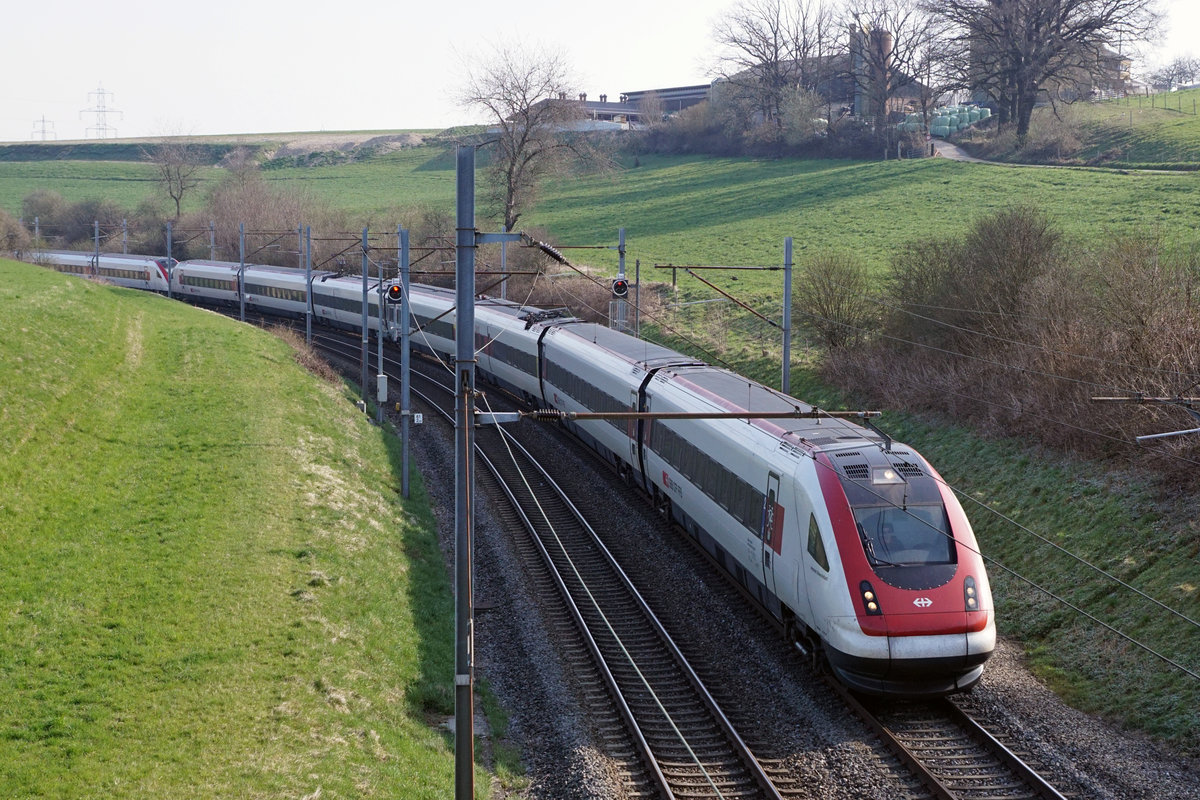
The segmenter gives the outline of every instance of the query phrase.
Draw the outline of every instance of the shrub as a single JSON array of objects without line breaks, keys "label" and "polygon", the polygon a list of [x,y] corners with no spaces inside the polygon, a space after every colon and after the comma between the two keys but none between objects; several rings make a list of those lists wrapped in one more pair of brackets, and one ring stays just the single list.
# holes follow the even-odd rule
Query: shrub
[{"label": "shrub", "polygon": [[1177,430],[1192,424],[1179,409],[1093,403],[1092,396],[1193,396],[1200,369],[1200,261],[1194,253],[1172,254],[1156,236],[1116,239],[1068,255],[1061,234],[1045,214],[1031,208],[1016,208],[977,221],[963,237],[912,243],[896,257],[890,288],[892,306],[883,319],[884,335],[868,341],[851,341],[826,362],[825,378],[876,403],[912,410],[933,410],[1006,435],[1024,435],[1041,443],[1095,456],[1140,456],[1170,482],[1193,486],[1200,478],[1193,466],[1200,458],[1200,443],[1186,437],[1133,451],[1129,446],[1137,435]]},{"label": "shrub", "polygon": [[803,315],[800,324],[817,335],[831,349],[860,344],[867,330],[873,328],[878,319],[878,305],[872,298],[871,280],[866,267],[862,261],[850,255],[835,253],[823,253],[813,257],[805,264],[793,294],[793,307]]},{"label": "shrub", "polygon": [[998,336],[1010,335],[1020,323],[1029,285],[1060,262],[1063,251],[1062,234],[1047,214],[1033,207],[1019,206],[976,221],[963,239],[913,243],[903,247],[893,261],[889,294],[901,309],[890,317],[887,327],[895,336],[951,346],[966,336],[981,333]]},{"label": "shrub", "polygon": [[22,224],[5,211],[0,210],[0,250],[12,253],[27,249],[32,244],[32,237]]}]

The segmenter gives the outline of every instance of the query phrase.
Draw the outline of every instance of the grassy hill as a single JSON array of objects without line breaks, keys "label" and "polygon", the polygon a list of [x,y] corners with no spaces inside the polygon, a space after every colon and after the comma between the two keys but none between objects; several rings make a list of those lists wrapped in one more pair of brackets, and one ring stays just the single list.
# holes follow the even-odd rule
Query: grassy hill
[{"label": "grassy hill", "polygon": [[452,743],[432,726],[452,714],[452,645],[450,592],[420,482],[410,503],[398,500],[398,445],[356,412],[346,387],[320,381],[300,367],[290,346],[269,334],[149,294],[89,283],[16,262],[0,261],[0,580],[0,795],[7,797],[359,797],[365,795],[442,798],[453,781]]},{"label": "grassy hill", "polygon": [[[569,245],[615,245],[618,227],[626,227],[630,259],[640,259],[647,268],[654,264],[782,264],[783,237],[794,237],[797,260],[810,252],[833,249],[856,253],[882,273],[894,249],[911,240],[955,233],[976,217],[1022,201],[1039,204],[1060,220],[1067,233],[1082,242],[1117,233],[1159,234],[1182,244],[1200,241],[1193,222],[1200,214],[1198,174],[1130,174],[1092,170],[1024,170],[935,159],[882,162],[764,160],[693,157],[643,157],[612,172],[576,178],[547,186],[538,205],[520,221],[522,227],[543,229],[558,242]],[[272,169],[264,175],[274,185],[306,193],[349,212],[355,225],[393,231],[404,207],[436,208],[453,219],[454,165],[445,148],[426,145],[365,161],[321,167]],[[71,162],[0,163],[0,207],[18,214],[22,197],[39,187],[53,188],[71,201],[109,196],[131,208],[157,191],[149,165]],[[615,253],[596,250],[568,254],[579,262],[615,266]],[[478,224],[488,224],[481,202]],[[191,195],[191,206],[196,209],[200,192]],[[210,167],[210,181],[223,171]]]},{"label": "grassy hill", "polygon": [[1200,170],[1200,88],[1175,92],[1116,99],[1100,102],[1036,108],[1031,123],[1030,140],[1026,148],[1017,150],[1012,135],[999,136],[968,134],[965,139],[972,152],[984,157],[1020,163],[1080,164],[1133,169]]}]

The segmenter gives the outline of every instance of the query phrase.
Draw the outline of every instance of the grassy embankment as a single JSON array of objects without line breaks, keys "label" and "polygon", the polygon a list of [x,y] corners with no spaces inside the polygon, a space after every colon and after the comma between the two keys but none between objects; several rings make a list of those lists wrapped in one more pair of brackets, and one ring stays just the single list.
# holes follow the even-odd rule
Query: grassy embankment
[{"label": "grassy embankment", "polygon": [[[627,227],[630,260],[642,258],[644,276],[668,281],[669,273],[652,273],[652,263],[780,264],[784,236],[795,236],[798,263],[809,251],[836,249],[857,253],[881,276],[890,254],[901,243],[922,237],[957,235],[972,218],[1023,200],[1048,208],[1078,248],[1112,234],[1161,235],[1175,246],[1194,249],[1200,242],[1193,223],[1200,211],[1196,174],[1122,174],[1092,170],[1026,170],[932,160],[882,163],[769,161],[643,157],[640,166],[554,185],[521,225],[542,227],[563,244],[615,244],[617,227]],[[1025,642],[1037,671],[1077,704],[1164,736],[1195,752],[1191,731],[1200,728],[1197,682],[1166,667],[1004,572],[1005,565],[1065,596],[1106,621],[1196,668],[1200,663],[1200,638],[1193,627],[1154,609],[1086,569],[1061,560],[1030,534],[966,501],[986,552],[999,562],[993,569],[1001,632]],[[1059,544],[1088,557],[1171,606],[1200,619],[1196,583],[1197,534],[1182,497],[1162,506],[1145,478],[1107,475],[1104,466],[1035,452],[1022,442],[987,440],[936,421],[888,415],[884,427],[924,452],[952,484]],[[414,198],[453,210],[453,165],[441,150],[417,149],[367,163],[302,170],[272,170],[268,179],[289,182],[366,215],[377,216]],[[722,287],[756,301],[779,293],[780,273],[714,276]],[[740,371],[777,385],[779,370],[771,356],[735,344],[727,353]],[[796,393],[829,407],[844,404],[818,385],[798,375]],[[576,260],[613,266],[616,254],[600,251],[567,251]],[[681,278],[681,290],[698,297],[710,291]]]},{"label": "grassy embankment", "polygon": [[436,726],[452,713],[452,600],[420,480],[411,501],[400,502],[396,442],[355,412],[347,387],[318,380],[299,366],[289,345],[268,334],[149,294],[94,284],[14,262],[0,261],[0,585],[0,795],[7,797],[444,797],[453,781],[452,742]]},{"label": "grassy embankment", "polygon": [[1060,106],[1057,110],[1047,107],[1035,108],[1027,149],[1014,151],[1015,138],[1003,135],[990,142],[991,135],[967,134],[966,139],[972,151],[983,157],[1015,162],[1034,162],[1090,164],[1116,168],[1200,171],[1200,88],[1182,91]]}]

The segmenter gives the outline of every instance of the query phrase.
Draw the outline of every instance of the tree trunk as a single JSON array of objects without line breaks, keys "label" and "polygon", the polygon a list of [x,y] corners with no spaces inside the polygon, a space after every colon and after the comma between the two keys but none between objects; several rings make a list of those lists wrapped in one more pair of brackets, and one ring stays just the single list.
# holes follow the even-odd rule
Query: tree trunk
[{"label": "tree trunk", "polygon": [[1016,134],[1018,147],[1024,147],[1028,136],[1036,94],[1036,90],[1032,92],[1022,92],[1017,96],[1016,120],[1017,127]]}]

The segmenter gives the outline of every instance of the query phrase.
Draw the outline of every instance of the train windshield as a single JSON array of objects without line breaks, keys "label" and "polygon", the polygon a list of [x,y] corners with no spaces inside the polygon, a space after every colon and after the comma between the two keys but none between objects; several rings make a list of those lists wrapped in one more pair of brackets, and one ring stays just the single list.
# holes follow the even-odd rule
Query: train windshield
[{"label": "train windshield", "polygon": [[865,551],[873,567],[899,567],[955,564],[956,556],[944,508],[940,505],[909,505],[906,510],[893,506],[881,507],[860,507],[853,509]]}]

